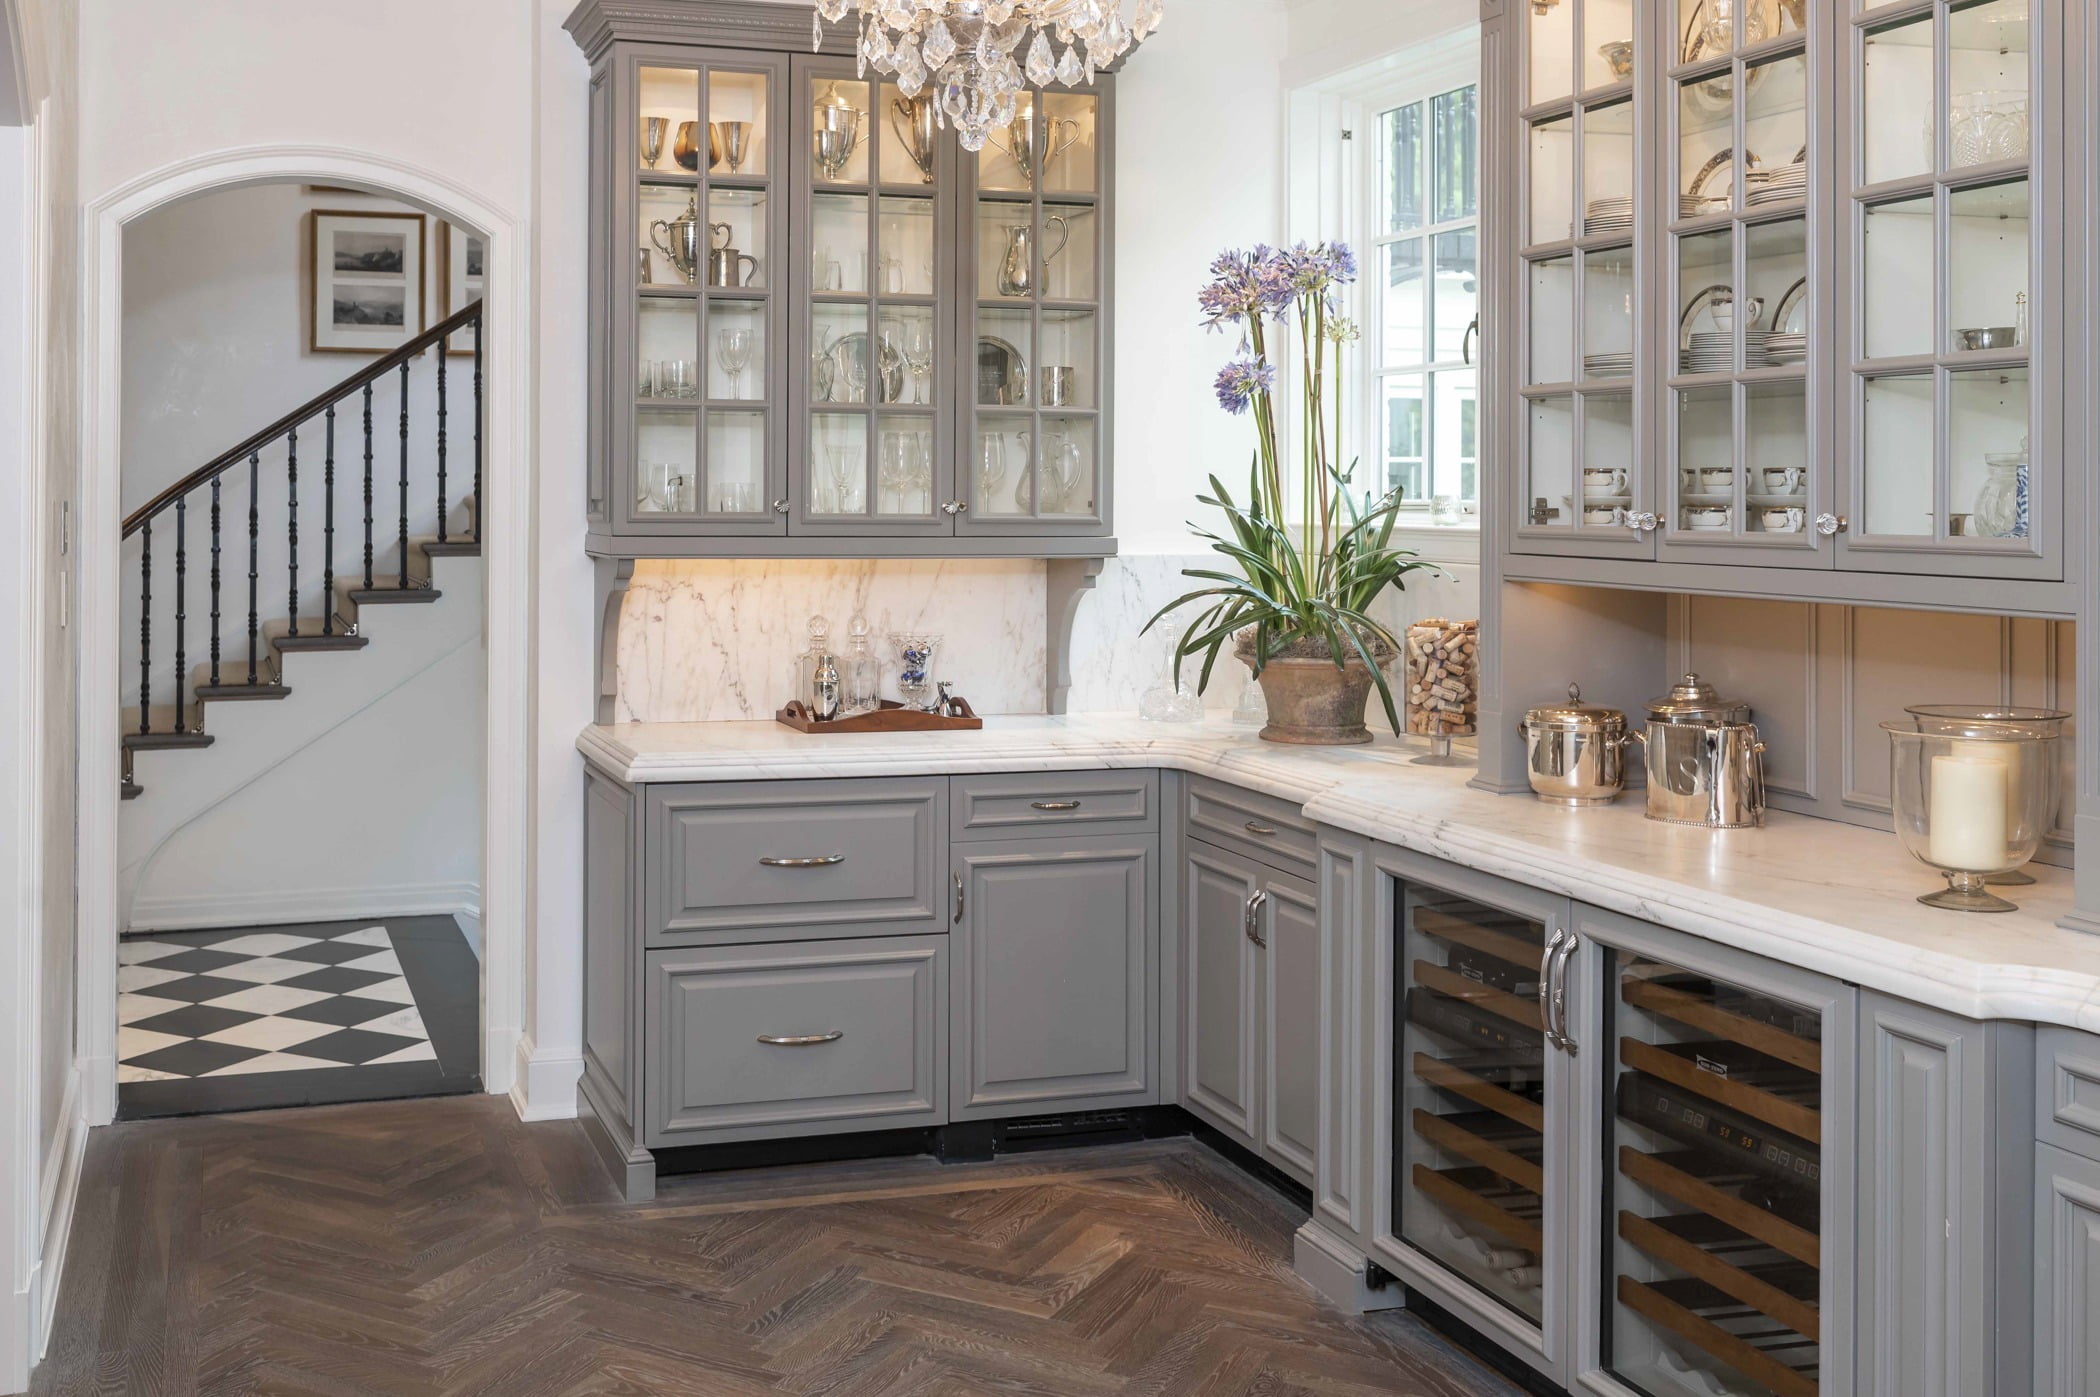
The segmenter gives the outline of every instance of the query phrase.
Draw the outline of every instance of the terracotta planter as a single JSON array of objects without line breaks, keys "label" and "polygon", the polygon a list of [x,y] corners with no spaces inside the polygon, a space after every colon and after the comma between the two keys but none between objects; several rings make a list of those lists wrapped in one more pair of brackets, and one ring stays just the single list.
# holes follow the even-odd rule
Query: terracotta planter
[{"label": "terracotta planter", "polygon": [[[1268,709],[1268,722],[1258,735],[1265,741],[1298,745],[1363,745],[1374,739],[1365,721],[1368,701],[1374,686],[1373,674],[1360,657],[1351,657],[1340,670],[1327,655],[1300,655],[1272,659],[1257,677]],[[1242,644],[1236,651],[1244,661],[1249,658],[1249,647]]]}]

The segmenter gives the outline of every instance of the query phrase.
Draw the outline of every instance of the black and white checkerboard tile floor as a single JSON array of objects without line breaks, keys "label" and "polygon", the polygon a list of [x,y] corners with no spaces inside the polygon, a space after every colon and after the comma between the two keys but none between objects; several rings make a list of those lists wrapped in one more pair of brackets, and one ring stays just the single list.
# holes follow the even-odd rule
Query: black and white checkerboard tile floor
[{"label": "black and white checkerboard tile floor", "polygon": [[267,930],[199,943],[190,936],[125,941],[119,948],[119,1083],[135,1083],[372,1065],[435,1062],[437,1055],[386,925],[350,923],[292,931]]}]

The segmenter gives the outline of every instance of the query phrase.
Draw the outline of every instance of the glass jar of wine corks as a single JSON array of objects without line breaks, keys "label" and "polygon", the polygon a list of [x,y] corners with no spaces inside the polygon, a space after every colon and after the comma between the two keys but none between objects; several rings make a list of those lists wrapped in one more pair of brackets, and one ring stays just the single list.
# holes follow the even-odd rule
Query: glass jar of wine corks
[{"label": "glass jar of wine corks", "polygon": [[1410,624],[1405,633],[1406,728],[1409,734],[1429,738],[1430,753],[1415,760],[1420,764],[1457,765],[1468,763],[1452,755],[1450,738],[1477,733],[1478,661],[1478,620],[1458,621],[1430,617]]}]

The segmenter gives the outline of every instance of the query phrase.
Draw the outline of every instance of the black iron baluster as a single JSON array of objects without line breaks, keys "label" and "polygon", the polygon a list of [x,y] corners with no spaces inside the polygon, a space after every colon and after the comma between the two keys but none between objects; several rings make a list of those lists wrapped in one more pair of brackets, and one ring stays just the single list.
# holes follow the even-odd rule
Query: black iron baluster
[{"label": "black iron baluster", "polygon": [[447,540],[447,497],[446,382],[448,343],[442,340],[436,348],[437,362],[437,425],[436,448],[438,514],[437,519],[437,541],[442,544]]},{"label": "black iron baluster", "polygon": [[400,428],[399,519],[398,535],[399,557],[398,587],[405,591],[409,586],[408,531],[407,527],[409,503],[409,364],[405,362],[400,366]]},{"label": "black iron baluster", "polygon": [[333,566],[334,534],[334,495],[335,407],[330,404],[325,414],[324,485],[324,540],[323,635],[333,635],[333,602],[334,575]]},{"label": "black iron baluster", "polygon": [[215,474],[211,480],[211,558],[210,581],[211,596],[210,665],[210,683],[213,688],[220,686],[221,642],[221,477]]},{"label": "black iron baluster", "polygon": [[363,583],[365,589],[370,590],[374,584],[373,522],[373,419],[372,410],[373,388],[368,382],[363,388],[363,522],[364,526]]},{"label": "black iron baluster", "polygon": [[150,733],[150,685],[151,521],[150,516],[144,523],[141,533],[142,542],[141,571],[142,581],[141,604],[140,712],[139,733],[145,735]]},{"label": "black iron baluster", "polygon": [[478,544],[481,540],[482,445],[483,341],[483,311],[477,311],[474,321],[473,384],[474,414],[474,440],[473,455],[474,475],[472,517],[473,538]]},{"label": "black iron baluster", "polygon": [[296,426],[287,433],[288,455],[288,568],[289,610],[288,636],[297,636],[299,603],[297,588],[298,569],[297,556],[298,535],[297,498],[298,477],[296,431]]},{"label": "black iron baluster", "polygon": [[248,657],[247,682],[250,687],[258,684],[259,520],[259,453],[250,453],[250,502],[248,516],[249,535],[248,610]]},{"label": "black iron baluster", "polygon": [[175,509],[176,531],[175,579],[175,633],[174,668],[176,676],[177,696],[174,730],[179,733],[187,729],[185,691],[187,682],[186,663],[186,497],[178,497]]}]

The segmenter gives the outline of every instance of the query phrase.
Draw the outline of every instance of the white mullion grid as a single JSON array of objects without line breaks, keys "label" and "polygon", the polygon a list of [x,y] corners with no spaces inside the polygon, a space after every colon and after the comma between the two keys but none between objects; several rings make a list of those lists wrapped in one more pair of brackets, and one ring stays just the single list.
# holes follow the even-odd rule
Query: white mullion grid
[{"label": "white mullion grid", "polygon": [[[1377,289],[1367,297],[1364,342],[1370,357],[1367,441],[1375,444],[1380,494],[1390,487],[1388,385],[1409,376],[1419,377],[1422,405],[1417,440],[1427,490],[1404,501],[1408,510],[1427,510],[1436,491],[1436,386],[1438,374],[1475,369],[1456,352],[1445,358],[1436,334],[1435,247],[1439,235],[1474,231],[1476,270],[1480,253],[1478,213],[1460,219],[1434,221],[1434,100],[1477,84],[1459,83],[1404,101],[1374,103],[1365,115],[1373,132],[1363,165],[1365,187],[1376,191],[1376,198],[1365,201],[1370,216],[1365,244],[1370,250],[1365,280]],[[1427,351],[1422,359],[1390,365],[1385,338],[1389,248],[1413,240],[1420,240],[1422,289],[1421,331]],[[1401,232],[1387,231],[1389,190],[1384,179],[1387,148],[1385,125],[1388,114],[1412,106],[1421,108],[1419,196],[1425,221]],[[1476,496],[1478,484],[1476,439]]]}]

